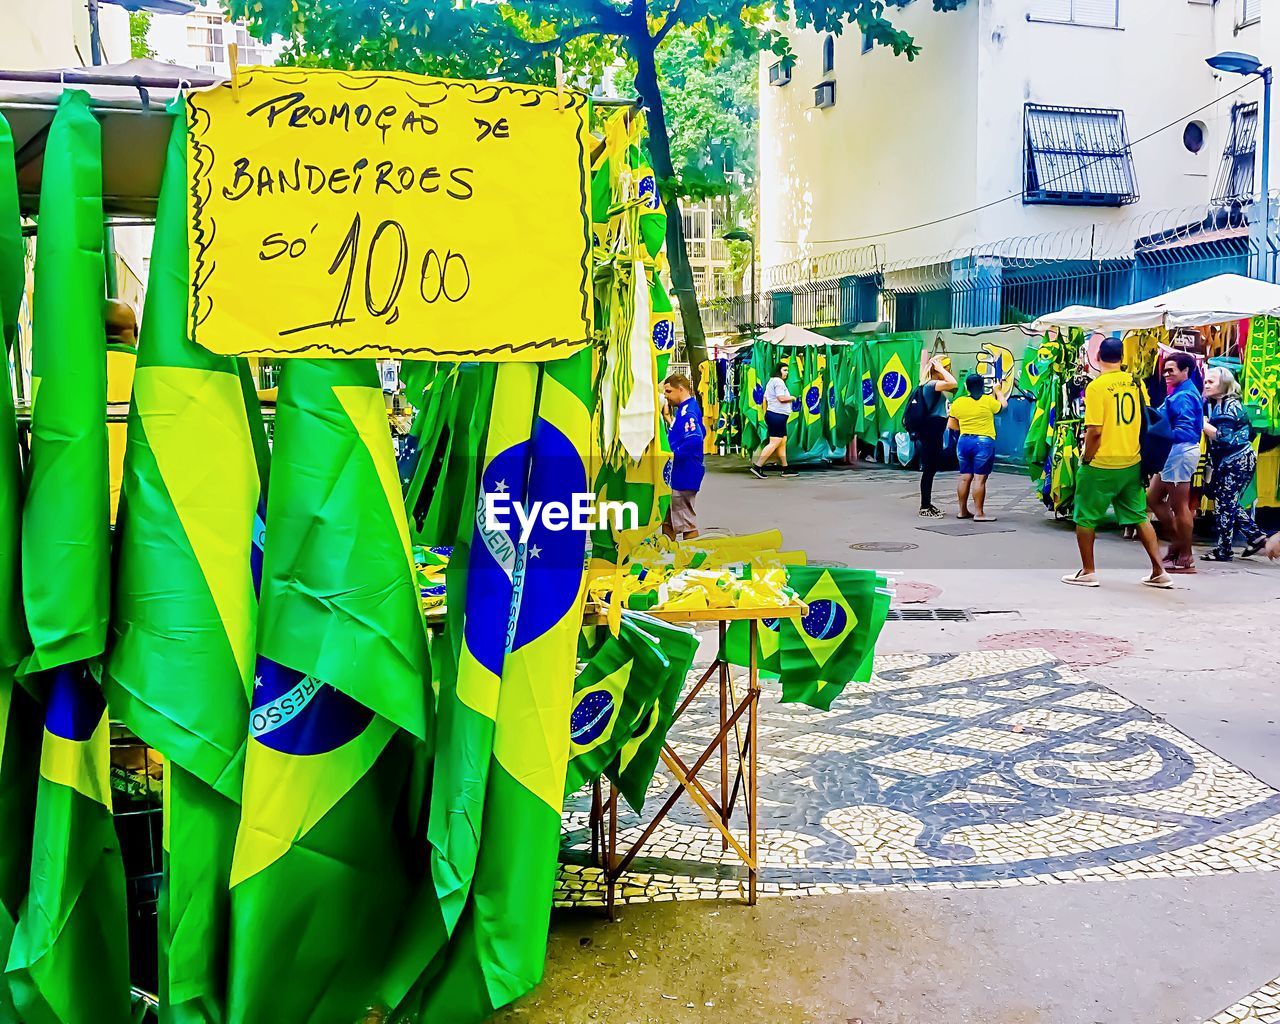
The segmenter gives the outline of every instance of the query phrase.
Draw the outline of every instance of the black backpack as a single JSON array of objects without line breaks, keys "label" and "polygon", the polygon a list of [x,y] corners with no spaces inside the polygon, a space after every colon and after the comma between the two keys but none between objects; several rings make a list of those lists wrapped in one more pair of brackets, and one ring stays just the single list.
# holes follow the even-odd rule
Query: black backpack
[{"label": "black backpack", "polygon": [[914,389],[908,400],[903,414],[902,427],[909,434],[915,436],[922,432],[930,419],[929,403],[926,394],[926,387],[923,383]]}]

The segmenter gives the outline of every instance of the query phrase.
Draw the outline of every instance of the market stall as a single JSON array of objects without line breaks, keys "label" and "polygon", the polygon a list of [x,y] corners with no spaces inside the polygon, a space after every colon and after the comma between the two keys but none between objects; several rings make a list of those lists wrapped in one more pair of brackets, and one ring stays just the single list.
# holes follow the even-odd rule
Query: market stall
[{"label": "market stall", "polygon": [[[535,986],[542,975],[565,788],[608,782],[635,807],[661,763],[744,857],[754,898],[758,668],[776,675],[784,697],[827,708],[848,683],[867,679],[889,592],[877,573],[806,566],[777,536],[668,542],[659,533],[669,499],[669,449],[657,399],[675,337],[664,277],[665,212],[644,153],[644,117],[630,105],[604,112],[575,90],[378,73],[249,68],[204,91],[181,70],[136,66],[95,74],[33,73],[0,100],[0,305],[11,373],[31,376],[29,429],[20,442],[13,407],[0,408],[0,563],[10,575],[0,587],[0,843],[0,918],[6,943],[0,1007],[113,1024],[136,1020],[137,1005],[233,1019],[478,1021]],[[109,527],[108,383],[105,370],[106,226],[122,217],[155,219],[150,274],[125,428],[119,520]],[[688,622],[719,624],[720,732],[692,765],[665,744],[683,693],[698,644]],[[396,467],[377,358],[402,357],[416,462]],[[269,441],[249,360],[278,361],[278,402]],[[568,530],[549,511],[576,509],[582,496],[634,510],[630,523],[604,514]],[[731,764],[746,807],[746,843],[735,835]],[[748,668],[746,692],[730,712],[730,663]],[[716,799],[696,775],[718,753],[722,784]],[[519,503],[533,518],[494,520],[497,502]],[[605,862],[613,882],[629,860],[611,849]],[[293,966],[282,982],[274,952],[284,948]],[[539,261],[516,259],[537,239]]]},{"label": "market stall", "polygon": [[1280,311],[1280,286],[1228,273],[1112,310],[1074,305],[1038,318],[1032,326],[1044,334],[1037,369],[1036,406],[1026,448],[1028,470],[1040,481],[1046,505],[1063,515],[1070,512],[1081,434],[1082,394],[1095,364],[1098,341],[1104,334],[1122,337],[1126,344],[1126,367],[1144,382],[1153,405],[1162,402],[1165,391],[1156,371],[1162,355],[1179,350],[1193,355],[1201,372],[1212,366],[1226,366],[1241,380],[1244,404],[1257,435],[1258,466],[1256,483],[1249,495],[1264,519],[1278,514],[1277,479],[1280,473],[1280,350],[1277,340]]}]

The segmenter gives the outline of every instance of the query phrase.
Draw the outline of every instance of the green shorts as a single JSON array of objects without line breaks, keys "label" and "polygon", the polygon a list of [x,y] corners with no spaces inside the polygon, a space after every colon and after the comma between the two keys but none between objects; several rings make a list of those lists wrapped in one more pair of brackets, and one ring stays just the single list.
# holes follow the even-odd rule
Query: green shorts
[{"label": "green shorts", "polygon": [[1105,518],[1109,507],[1113,505],[1118,523],[1122,526],[1139,525],[1148,521],[1147,494],[1142,484],[1141,467],[1137,465],[1122,469],[1106,469],[1082,464],[1078,472],[1074,497],[1074,520],[1077,526],[1087,529],[1095,529]]}]

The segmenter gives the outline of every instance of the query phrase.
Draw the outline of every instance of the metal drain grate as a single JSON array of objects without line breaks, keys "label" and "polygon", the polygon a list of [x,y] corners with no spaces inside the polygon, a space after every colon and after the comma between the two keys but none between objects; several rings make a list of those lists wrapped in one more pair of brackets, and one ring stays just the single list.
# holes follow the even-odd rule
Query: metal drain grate
[{"label": "metal drain grate", "polygon": [[888,611],[887,621],[925,621],[966,622],[973,621],[973,615],[970,610],[957,608],[893,608]]},{"label": "metal drain grate", "polygon": [[899,553],[918,549],[918,545],[913,543],[884,541],[885,542],[861,542],[848,545],[851,550],[874,552]]},{"label": "metal drain grate", "polygon": [[807,563],[810,567],[837,568],[849,568],[849,562],[833,560],[809,559]]}]

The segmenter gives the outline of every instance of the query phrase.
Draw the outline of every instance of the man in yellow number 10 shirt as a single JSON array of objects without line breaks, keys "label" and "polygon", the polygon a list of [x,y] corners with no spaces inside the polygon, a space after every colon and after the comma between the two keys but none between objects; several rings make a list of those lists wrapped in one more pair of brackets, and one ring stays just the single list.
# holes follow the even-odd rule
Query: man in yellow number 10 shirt
[{"label": "man in yellow number 10 shirt", "polygon": [[1162,566],[1157,538],[1149,519],[1146,495],[1141,476],[1141,423],[1144,399],[1132,376],[1122,370],[1123,342],[1109,337],[1100,344],[1099,359],[1103,372],[1087,386],[1085,397],[1085,439],[1074,497],[1074,518],[1082,569],[1061,579],[1066,584],[1085,587],[1100,586],[1095,572],[1094,549],[1097,526],[1113,506],[1120,526],[1135,526],[1151,564],[1151,574],[1141,581],[1143,585],[1159,589],[1170,589],[1173,582]]}]

